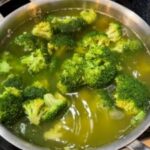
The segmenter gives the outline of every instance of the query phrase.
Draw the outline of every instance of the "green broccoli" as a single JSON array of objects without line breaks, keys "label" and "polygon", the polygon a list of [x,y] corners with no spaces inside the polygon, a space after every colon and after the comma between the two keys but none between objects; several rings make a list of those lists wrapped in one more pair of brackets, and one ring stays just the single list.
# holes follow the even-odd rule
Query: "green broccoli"
[{"label": "green broccoli", "polygon": [[129,50],[133,52],[135,52],[143,49],[143,45],[141,41],[138,39],[137,39],[131,38],[133,39],[128,39],[127,43],[128,47]]},{"label": "green broccoli", "polygon": [[47,66],[46,60],[44,54],[40,51],[42,50],[38,49],[37,50],[33,52],[29,55],[23,56],[21,59],[21,63],[27,66],[28,67],[28,71],[32,73],[37,73],[43,69],[45,69]]},{"label": "green broccoli", "polygon": [[100,88],[105,86],[109,84],[115,77],[117,73],[117,65],[115,61],[115,58],[108,48],[104,47],[100,47],[98,46],[90,49],[85,55],[85,59],[84,74],[84,81],[88,86],[93,87]]},{"label": "green broccoli", "polygon": [[7,79],[3,81],[3,86],[6,87],[14,87],[18,89],[22,89],[23,86],[22,79],[19,75],[9,74],[11,75],[8,75]]},{"label": "green broccoli", "polygon": [[30,99],[43,98],[44,94],[45,94],[49,91],[43,86],[45,85],[43,85],[39,82],[34,82],[31,86],[27,86],[23,91],[24,100],[25,99]]},{"label": "green broccoli", "polygon": [[32,34],[25,32],[23,32],[23,33],[16,37],[14,43],[15,41],[15,44],[19,45],[17,46],[22,46],[24,49],[24,51],[31,51],[35,49],[35,39]]},{"label": "green broccoli", "polygon": [[32,34],[35,36],[48,40],[50,40],[52,36],[52,32],[51,25],[50,26],[49,22],[41,22],[37,24],[36,24],[32,31]]},{"label": "green broccoli", "polygon": [[23,33],[16,37],[15,40],[15,44],[24,48],[22,49],[26,52],[30,51],[34,51],[35,49],[39,49],[43,50],[47,49],[46,43],[47,42],[42,39],[34,36],[30,33],[26,32],[23,32]]},{"label": "green broccoli", "polygon": [[80,31],[89,24],[91,24],[96,20],[97,14],[91,9],[87,10],[85,10],[81,11],[79,16],[72,16],[58,17],[49,15],[47,18],[47,21],[51,24],[54,31],[54,32],[58,33],[56,32],[65,33],[70,33]]},{"label": "green broccoli", "polygon": [[109,46],[110,41],[108,37],[105,33],[97,31],[92,31],[83,36],[83,39],[82,37],[81,42],[80,40],[76,49],[76,51],[80,53],[84,53],[88,51],[87,50],[91,47],[98,46]]},{"label": "green broccoli", "polygon": [[98,90],[96,96],[96,97],[98,100],[98,105],[103,108],[110,109],[114,107],[115,106],[115,102],[114,101],[109,94],[108,91],[104,90]]},{"label": "green broccoli", "polygon": [[48,19],[46,20],[49,20],[53,28],[56,33],[58,32],[63,33],[70,33],[80,31],[82,29],[87,25],[85,21],[82,18],[73,16],[57,17],[48,16]]},{"label": "green broccoli", "polygon": [[48,89],[48,84],[49,84],[47,79],[43,78],[45,79],[41,79],[37,81],[34,81],[32,85],[33,86],[39,88],[43,88]]},{"label": "green broccoli", "polygon": [[65,51],[69,50],[73,50],[73,49],[75,45],[75,41],[69,36],[64,35],[60,34],[53,36],[49,42],[48,45],[48,51],[51,56],[55,51],[61,54]]},{"label": "green broccoli", "polygon": [[141,41],[137,39],[131,38],[133,39],[127,39],[123,38],[121,39],[116,43],[115,44],[111,49],[113,51],[115,51],[119,53],[128,52],[133,52],[134,53],[138,51],[143,49],[143,45]]},{"label": "green broccoli", "polygon": [[[50,127],[50,129],[44,133],[44,137],[45,141],[51,140],[52,142],[52,140],[55,141],[59,141],[62,136],[62,131],[61,133],[62,127],[63,127],[61,122],[56,123],[53,127]],[[64,148],[64,150],[68,150],[66,149]]]},{"label": "green broccoli", "polygon": [[10,63],[10,59],[12,59],[12,55],[10,55],[10,52],[6,51],[4,51],[1,56],[0,59],[0,74],[5,74],[9,73],[12,69],[12,64]]},{"label": "green broccoli", "polygon": [[12,55],[10,52],[11,51],[5,51],[1,54],[0,61],[1,59],[0,64],[0,74],[10,74],[10,72],[14,72],[12,71],[19,72],[20,74],[20,70],[22,73],[24,70],[24,69],[23,65],[20,65],[20,61],[17,56]]},{"label": "green broccoli", "polygon": [[136,115],[142,110],[143,111],[147,111],[149,108],[149,99],[150,97],[149,92],[146,86],[139,81],[133,77],[128,75],[120,75],[115,79],[116,83],[116,85],[115,96],[114,94],[116,106],[123,109],[127,114]]},{"label": "green broccoli", "polygon": [[121,39],[122,35],[122,26],[120,24],[116,23],[112,22],[114,23],[110,23],[108,28],[106,32],[107,35],[110,40],[110,41],[115,42],[116,42]]},{"label": "green broccoli", "polygon": [[67,60],[63,63],[62,68],[60,73],[60,77],[59,82],[57,86],[59,90],[63,93],[70,92],[75,90],[79,87],[80,87],[84,84],[83,81],[82,75],[83,73],[83,68],[84,58],[78,54],[75,53],[72,58],[71,58]]},{"label": "green broccoli", "polygon": [[87,9],[89,10],[84,10],[80,12],[80,15],[83,20],[88,24],[92,24],[96,19],[97,18],[97,14],[95,13],[93,9]]},{"label": "green broccoli", "polygon": [[0,63],[0,74],[2,74],[9,73],[12,68],[11,65],[6,61],[8,60],[1,60]]},{"label": "green broccoli", "polygon": [[66,108],[67,104],[67,100],[62,96],[58,94],[57,93],[54,97],[52,94],[49,93],[44,95],[44,99],[39,98],[27,101],[23,104],[23,107],[26,114],[31,124],[38,125],[42,122],[50,120],[55,118],[58,114],[58,112],[59,112],[65,108]]},{"label": "green broccoli", "polygon": [[53,96],[52,94],[48,93],[49,94],[45,94],[44,97],[44,101],[46,106],[45,109],[46,110],[42,117],[42,121],[45,121],[53,119],[60,111],[65,109],[66,108],[68,104],[66,98],[61,95],[62,94],[57,93]]},{"label": "green broccoli", "polygon": [[14,87],[8,87],[3,91],[4,92],[0,94],[0,122],[6,124],[12,124],[16,122],[14,121],[16,121],[23,115],[22,108],[22,104],[23,100],[22,98],[21,91],[17,89]]},{"label": "green broccoli", "polygon": [[137,113],[138,114],[134,116],[131,120],[131,124],[132,126],[136,126],[138,124],[145,118],[146,114],[146,112],[144,111],[140,111]]},{"label": "green broccoli", "polygon": [[30,123],[35,125],[39,125],[39,124],[41,120],[42,115],[45,113],[45,109],[43,109],[45,104],[44,105],[44,100],[39,98],[32,100],[30,100],[26,101],[23,105],[23,106],[25,113],[26,114],[28,119],[29,119]]}]

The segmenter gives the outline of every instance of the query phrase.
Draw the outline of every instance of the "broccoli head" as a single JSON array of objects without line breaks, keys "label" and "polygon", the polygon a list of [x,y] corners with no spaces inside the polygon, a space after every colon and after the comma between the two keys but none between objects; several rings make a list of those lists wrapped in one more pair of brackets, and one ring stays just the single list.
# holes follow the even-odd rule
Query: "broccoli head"
[{"label": "broccoli head", "polygon": [[111,49],[111,51],[118,52],[118,53],[122,53],[128,49],[127,42],[127,40],[123,38],[121,39],[117,42],[115,43]]},{"label": "broccoli head", "polygon": [[42,121],[45,121],[53,119],[60,111],[65,109],[66,108],[68,104],[66,98],[61,95],[62,94],[57,93],[53,96],[52,94],[48,93],[49,94],[45,94],[44,97],[44,101],[46,106],[45,108],[45,112],[42,117]]},{"label": "broccoli head", "polygon": [[82,18],[73,16],[57,17],[56,17],[49,16],[47,17],[51,19],[47,19],[51,21],[50,22],[53,28],[56,33],[58,32],[63,33],[70,33],[79,31],[84,27],[86,26],[86,23]]},{"label": "broccoli head", "polygon": [[45,104],[44,103],[43,99],[37,98],[38,99],[30,100],[26,101],[23,105],[24,110],[26,115],[27,115],[27,117],[31,124],[38,125],[39,125],[41,118],[45,111],[45,109],[43,109]]},{"label": "broccoli head", "polygon": [[77,88],[82,86],[83,84],[83,80],[82,76],[83,72],[83,64],[84,58],[78,54],[75,53],[72,58],[69,59],[64,62],[62,66],[62,72],[60,74],[60,78],[59,82],[57,86],[58,88],[62,93],[69,92],[76,90]]},{"label": "broccoli head", "polygon": [[107,85],[115,78],[117,71],[117,66],[115,60],[115,58],[108,48],[104,47],[98,47],[100,46],[92,48],[85,54],[85,58],[84,75],[84,80],[87,85],[91,87],[95,87],[98,88],[103,87]]},{"label": "broccoli head", "polygon": [[92,31],[88,33],[89,34],[84,35],[81,41],[80,40],[76,49],[77,52],[81,53],[85,53],[90,47],[99,46],[109,46],[110,41],[107,35],[104,33],[97,31]]},{"label": "broccoli head", "polygon": [[52,27],[57,34],[57,32],[64,33],[70,33],[80,31],[89,24],[91,24],[96,20],[97,14],[93,11],[95,10],[90,9],[89,10],[85,10],[81,11],[79,16],[72,16],[58,17],[49,15],[47,18],[47,22],[48,20],[52,26]]},{"label": "broccoli head", "polygon": [[3,86],[6,87],[14,87],[18,89],[22,89],[23,86],[22,79],[19,75],[10,74],[10,76],[9,74],[7,78],[4,82],[3,80]]},{"label": "broccoli head", "polygon": [[20,46],[24,48],[24,51],[33,51],[31,50],[35,49],[35,42],[34,44],[35,40],[35,39],[32,34],[25,32],[23,32],[23,33],[16,37],[14,43],[15,41],[15,45],[16,43],[19,47]]},{"label": "broccoli head", "polygon": [[43,68],[44,70],[47,66],[46,60],[44,54],[40,51],[42,50],[38,49],[37,50],[31,53],[30,55],[24,56],[21,58],[21,63],[27,66],[28,67],[28,71],[32,73],[36,73],[42,70]]},{"label": "broccoli head", "polygon": [[26,87],[23,91],[24,100],[25,99],[30,99],[43,98],[44,94],[46,94],[48,92],[46,88],[39,82],[34,82],[33,85],[29,86]]},{"label": "broccoli head", "polygon": [[147,111],[149,108],[149,101],[150,95],[149,97],[149,92],[146,86],[139,81],[133,77],[128,75],[120,75],[115,79],[116,83],[116,89],[115,96],[116,106],[123,109],[123,110],[129,114],[134,115],[138,114],[141,110],[143,111]]},{"label": "broccoli head", "polygon": [[128,39],[127,44],[129,50],[133,52],[135,52],[143,49],[143,45],[142,42],[138,39],[131,38],[133,39]]},{"label": "broccoli head", "polygon": [[51,26],[49,23],[50,22],[41,22],[37,24],[36,24],[32,31],[32,34],[35,36],[48,40],[50,39],[52,35],[52,31]]},{"label": "broccoli head", "polygon": [[1,60],[0,63],[0,74],[2,74],[9,73],[12,68],[11,65],[6,61],[8,60]]},{"label": "broccoli head", "polygon": [[103,90],[98,90],[96,96],[96,97],[98,100],[98,106],[102,107],[103,108],[110,109],[114,107],[115,105],[114,101],[110,96],[108,92],[109,91]]},{"label": "broccoli head", "polygon": [[0,59],[0,74],[5,74],[9,73],[12,69],[12,63],[11,65],[10,60],[12,60],[12,54],[11,56],[10,52],[6,51],[4,51],[1,56]]},{"label": "broccoli head", "polygon": [[50,127],[50,129],[44,133],[44,137],[45,141],[50,140],[55,141],[59,141],[62,136],[62,131],[61,133],[62,128],[62,124],[63,123],[59,122],[57,123],[52,127]]},{"label": "broccoli head", "polygon": [[117,42],[115,44],[111,49],[113,51],[115,51],[119,53],[127,52],[131,52],[134,53],[139,51],[143,49],[143,45],[141,41],[137,39],[131,38],[133,39],[127,39],[123,38],[121,39]]},{"label": "broccoli head", "polygon": [[15,39],[15,44],[19,46],[23,47],[23,49],[25,52],[34,51],[36,49],[40,49],[44,50],[47,49],[46,44],[46,42],[41,38],[36,37],[32,35],[33,34],[26,32],[21,33],[23,34],[18,35]]},{"label": "broccoli head", "polygon": [[63,52],[68,50],[72,50],[73,49],[75,45],[75,41],[69,36],[64,35],[60,34],[53,36],[49,42],[48,45],[48,51],[51,56],[55,51],[61,54]]},{"label": "broccoli head", "polygon": [[97,16],[97,15],[93,9],[87,9],[89,10],[84,10],[80,12],[80,15],[83,20],[88,24],[91,24],[96,20]]},{"label": "broccoli head", "polygon": [[23,102],[22,98],[21,91],[17,89],[14,87],[9,87],[5,88],[5,89],[1,95],[0,93],[0,122],[4,123],[5,124],[12,124],[17,120],[23,115],[22,108],[22,102]]},{"label": "broccoli head", "polygon": [[49,93],[44,95],[44,99],[41,99],[39,98],[27,101],[23,104],[23,107],[28,119],[29,120],[31,124],[38,125],[42,122],[47,121],[53,119],[57,116],[58,112],[59,112],[63,109],[66,108],[67,104],[67,103],[66,99],[62,96],[58,94],[57,93],[54,97],[52,94]]},{"label": "broccoli head", "polygon": [[121,39],[122,35],[122,26],[120,24],[116,23],[110,23],[108,28],[106,32],[106,33],[108,36],[110,40],[110,41],[115,42]]}]

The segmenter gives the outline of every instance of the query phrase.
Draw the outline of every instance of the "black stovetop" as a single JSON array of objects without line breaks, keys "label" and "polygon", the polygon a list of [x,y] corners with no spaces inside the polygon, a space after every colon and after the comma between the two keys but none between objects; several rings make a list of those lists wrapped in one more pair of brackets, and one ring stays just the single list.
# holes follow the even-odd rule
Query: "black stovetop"
[{"label": "black stovetop", "polygon": [[[150,0],[113,0],[127,7],[135,12],[139,15],[150,25]],[[0,12],[5,16],[9,13],[14,10],[20,6],[29,2],[29,0],[10,0],[9,2],[5,4],[1,7],[0,8]],[[19,149],[15,147],[6,141],[1,137],[0,138],[0,150],[19,150]],[[143,139],[149,136],[150,135],[150,131],[149,130],[147,131],[140,137],[139,138],[139,139]]]}]

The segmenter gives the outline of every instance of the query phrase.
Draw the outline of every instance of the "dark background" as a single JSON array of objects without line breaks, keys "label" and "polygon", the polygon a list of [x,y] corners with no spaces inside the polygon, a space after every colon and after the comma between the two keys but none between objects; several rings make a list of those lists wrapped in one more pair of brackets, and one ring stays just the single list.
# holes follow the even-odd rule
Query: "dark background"
[{"label": "dark background", "polygon": [[[113,0],[127,7],[135,12],[140,16],[150,25],[150,0]],[[11,1],[0,7],[0,12],[5,16],[14,10],[22,5],[23,5],[29,2],[29,0],[11,0]],[[0,137],[0,150],[18,150],[20,149],[16,148],[10,144]],[[149,136],[150,136],[150,132],[149,130],[146,132],[139,138],[140,140]]]}]

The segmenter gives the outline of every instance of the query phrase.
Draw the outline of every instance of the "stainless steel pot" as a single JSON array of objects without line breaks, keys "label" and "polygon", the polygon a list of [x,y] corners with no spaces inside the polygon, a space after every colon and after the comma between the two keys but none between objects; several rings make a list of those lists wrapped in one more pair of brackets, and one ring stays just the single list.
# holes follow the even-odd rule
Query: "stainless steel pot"
[{"label": "stainless steel pot", "polygon": [[[15,30],[16,26],[19,24],[23,23],[23,22],[31,17],[38,15],[39,11],[47,11],[66,8],[92,8],[97,11],[98,11],[115,18],[131,29],[138,35],[145,44],[145,45],[149,50],[150,48],[150,28],[147,24],[147,23],[134,13],[128,9],[116,3],[109,0],[33,0],[33,1],[26,5],[18,9],[10,14],[0,22],[0,40],[1,44],[8,33],[9,32]],[[126,146],[128,147],[124,149],[148,150],[150,150],[150,148],[146,147],[138,142],[139,141],[133,141],[139,137],[150,125],[150,112],[148,115],[142,123],[135,129],[127,135],[123,137],[112,143],[106,145],[97,149],[102,150],[116,150],[124,147]],[[45,150],[48,148],[44,148],[38,147],[27,142],[15,136],[2,125],[0,123],[0,135],[8,141],[16,146],[21,149],[26,150],[39,150],[43,149]]]}]

